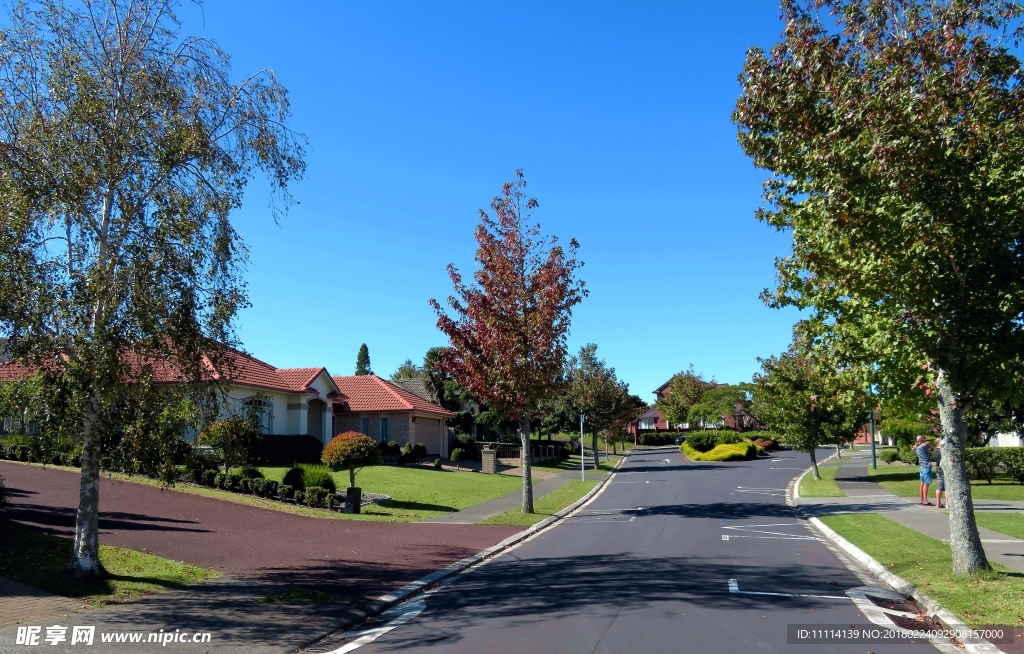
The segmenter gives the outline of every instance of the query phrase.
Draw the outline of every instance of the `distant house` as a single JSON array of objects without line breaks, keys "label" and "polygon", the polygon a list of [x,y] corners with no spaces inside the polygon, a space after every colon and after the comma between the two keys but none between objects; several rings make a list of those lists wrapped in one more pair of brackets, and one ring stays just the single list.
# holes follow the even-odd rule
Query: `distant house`
[{"label": "distant house", "polygon": [[333,377],[333,381],[340,393],[333,410],[334,432],[355,431],[365,434],[378,441],[419,444],[426,446],[428,454],[444,457],[448,455],[448,432],[447,421],[456,415],[442,407],[394,382],[388,381],[372,375]]},{"label": "distant house", "polygon": [[[689,430],[689,424],[685,423],[673,425],[669,424],[663,413],[654,406],[630,422],[629,431],[635,438],[641,433],[665,431]],[[737,403],[736,409],[733,414],[724,415],[722,421],[715,427],[721,427],[743,431],[758,429],[761,425],[743,408],[742,403]],[[670,379],[653,391],[656,397],[656,401],[660,400],[668,394],[670,385],[672,380]],[[727,384],[717,384],[718,388]]]},{"label": "distant house", "polygon": [[388,380],[393,384],[398,386],[434,404],[439,404],[438,399],[430,390],[426,385],[424,380],[420,378],[410,378],[399,380]]},{"label": "distant house", "polygon": [[[215,366],[208,358],[205,362],[211,381],[225,383],[227,403],[225,413],[257,412],[263,433],[269,435],[310,435],[325,443],[330,440],[334,402],[338,396],[338,390],[326,369],[322,367],[296,368],[277,368],[252,356],[233,348],[226,348],[222,357]],[[0,382],[22,380],[34,373],[35,369],[20,362],[0,363]],[[170,384],[184,381],[180,371],[167,363],[157,362],[152,366],[156,382]],[[196,434],[186,434],[191,440]]]}]

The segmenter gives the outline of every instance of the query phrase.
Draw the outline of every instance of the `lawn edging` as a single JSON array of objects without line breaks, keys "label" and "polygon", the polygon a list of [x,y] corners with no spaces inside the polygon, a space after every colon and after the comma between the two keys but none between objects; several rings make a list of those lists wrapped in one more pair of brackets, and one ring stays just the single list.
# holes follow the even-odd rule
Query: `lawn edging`
[{"label": "lawn edging", "polygon": [[595,487],[582,497],[560,511],[488,548],[456,562],[392,591],[361,607],[352,609],[353,616],[332,632],[317,638],[303,645],[299,649],[304,649],[344,632],[361,623],[382,613],[386,610],[411,598],[439,585],[446,580],[494,557],[549,528],[593,499],[607,484],[614,472],[626,459],[629,454],[624,454],[610,473],[604,476]]},{"label": "lawn edging", "polygon": [[[786,503],[796,511],[835,546],[854,559],[885,585],[901,595],[914,600],[948,630],[969,634],[970,628],[949,611],[925,594],[913,584],[887,570],[885,566],[833,530],[816,517],[807,517],[796,502],[799,497],[799,483],[813,468],[809,467],[787,484]],[[978,638],[964,638],[959,640],[968,651],[983,654],[997,654],[1003,651],[986,640]],[[833,455],[818,463],[832,459]]]}]

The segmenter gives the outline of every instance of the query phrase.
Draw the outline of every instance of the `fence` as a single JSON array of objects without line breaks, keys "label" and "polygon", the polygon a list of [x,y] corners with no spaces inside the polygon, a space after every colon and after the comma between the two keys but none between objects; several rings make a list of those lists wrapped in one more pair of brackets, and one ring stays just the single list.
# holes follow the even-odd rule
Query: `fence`
[{"label": "fence", "polygon": [[[518,467],[522,465],[521,457],[521,447],[515,444],[499,443],[488,443],[496,452],[496,464],[504,466]],[[539,444],[533,443],[531,447],[531,463],[537,463],[560,458],[561,444]]]}]

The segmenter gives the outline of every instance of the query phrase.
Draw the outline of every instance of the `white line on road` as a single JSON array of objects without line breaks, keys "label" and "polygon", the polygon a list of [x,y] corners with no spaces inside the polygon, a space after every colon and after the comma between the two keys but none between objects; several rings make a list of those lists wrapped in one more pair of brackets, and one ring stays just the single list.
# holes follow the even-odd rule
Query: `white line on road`
[{"label": "white line on road", "polygon": [[729,587],[729,592],[735,594],[759,595],[770,596],[794,597],[817,598],[828,599],[851,600],[846,596],[817,595],[811,594],[804,594],[782,593],[770,592],[740,591],[736,579],[730,579],[728,583]]},{"label": "white line on road", "polygon": [[783,496],[785,493],[777,493],[761,491],[749,490],[737,490],[737,492],[748,494],[758,494],[772,496]]},{"label": "white line on road", "polygon": [[776,470],[803,470],[803,468],[783,467],[772,467],[769,469]]},{"label": "white line on road", "polygon": [[[420,614],[425,608],[425,600],[422,598],[400,605],[402,610],[396,619],[389,621],[385,626],[352,633],[356,639],[339,648],[324,654],[346,654],[374,641],[381,636],[408,622]],[[382,617],[389,613],[385,612]]]},{"label": "white line on road", "polygon": [[730,536],[728,535],[722,535],[722,539],[723,541],[727,541],[730,540]]},{"label": "white line on road", "polygon": [[749,487],[737,486],[738,489],[754,490],[761,491],[778,491],[783,492],[787,489],[783,488],[782,489],[776,488],[765,488]]},{"label": "white line on road", "polygon": [[627,484],[642,483],[649,484],[650,482],[651,481],[646,481],[638,480],[637,481],[633,481],[611,482],[607,482],[610,484]]}]

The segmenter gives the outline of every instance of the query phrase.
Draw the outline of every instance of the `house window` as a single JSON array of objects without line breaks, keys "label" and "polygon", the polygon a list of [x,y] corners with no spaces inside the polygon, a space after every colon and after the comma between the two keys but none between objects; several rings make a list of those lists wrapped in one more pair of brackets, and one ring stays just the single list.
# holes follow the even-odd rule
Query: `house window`
[{"label": "house window", "polygon": [[654,419],[649,418],[640,420],[640,429],[655,429],[655,423]]},{"label": "house window", "polygon": [[252,415],[258,419],[260,426],[260,430],[262,434],[273,434],[273,407],[272,403],[266,400],[253,398],[243,401],[243,405],[246,409],[247,414]]},{"label": "house window", "polygon": [[360,423],[360,432],[365,435],[369,436],[369,417],[362,417]]},{"label": "house window", "polygon": [[388,441],[388,417],[380,417],[380,439],[382,443]]}]

